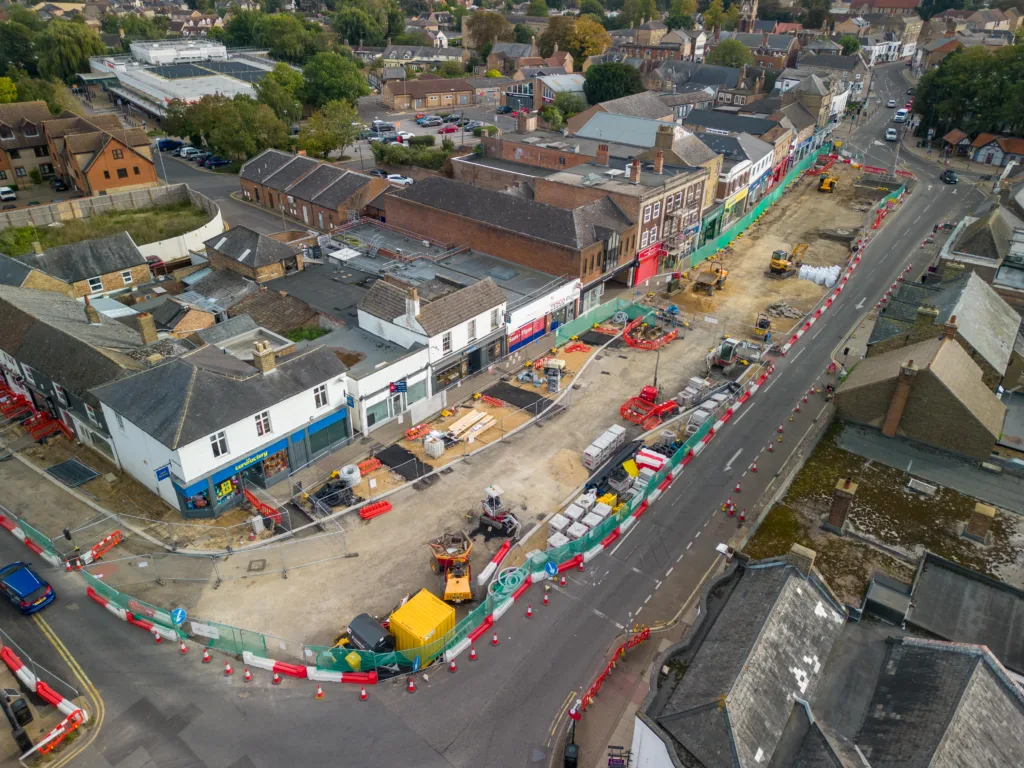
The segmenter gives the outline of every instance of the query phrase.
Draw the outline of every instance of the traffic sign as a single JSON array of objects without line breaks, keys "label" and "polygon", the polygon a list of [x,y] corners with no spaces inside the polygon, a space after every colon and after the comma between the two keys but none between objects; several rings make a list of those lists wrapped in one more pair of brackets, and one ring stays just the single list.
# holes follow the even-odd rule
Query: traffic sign
[{"label": "traffic sign", "polygon": [[557,573],[557,567],[555,563],[548,561],[545,565],[545,571],[548,576],[555,576]]},{"label": "traffic sign", "polygon": [[171,615],[172,622],[177,626],[183,625],[187,618],[185,609],[179,607],[172,610]]}]

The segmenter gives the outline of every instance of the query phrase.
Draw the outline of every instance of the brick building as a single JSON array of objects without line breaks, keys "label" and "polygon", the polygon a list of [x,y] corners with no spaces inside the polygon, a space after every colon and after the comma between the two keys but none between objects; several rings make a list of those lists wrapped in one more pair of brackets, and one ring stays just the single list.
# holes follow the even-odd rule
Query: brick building
[{"label": "brick building", "polygon": [[649,91],[643,92],[600,103],[592,106],[572,117],[566,123],[566,127],[569,133],[573,134],[590,120],[594,114],[601,113],[620,114],[669,122],[673,122],[674,110],[655,94]]},{"label": "brick building", "polygon": [[53,159],[42,126],[44,122],[53,118],[46,104],[42,101],[0,104],[0,186],[27,186],[33,184],[28,173],[37,168],[43,177],[51,177],[54,172]]},{"label": "brick building", "polygon": [[73,115],[46,121],[43,125],[49,150],[55,161],[55,173],[71,187],[89,196],[155,186],[160,183],[153,160],[149,137],[142,128],[124,128],[116,115],[95,115],[87,119]]},{"label": "brick building", "polygon": [[553,275],[580,279],[582,284],[582,312],[599,303],[604,291],[604,283],[613,278],[625,283],[628,279],[638,238],[637,225],[608,196],[570,210],[438,177],[432,177],[385,197],[387,224],[445,242],[455,241],[485,253]]},{"label": "brick building", "polygon": [[207,257],[212,268],[229,270],[260,283],[275,279],[303,269],[303,258],[301,252],[296,248],[243,226],[237,226],[204,242]]},{"label": "brick building", "polygon": [[471,106],[473,102],[474,87],[463,79],[438,79],[402,80],[395,80],[385,83],[381,93],[381,99],[385,106],[395,111],[414,110],[438,111]]},{"label": "brick building", "polygon": [[113,294],[130,291],[133,286],[150,282],[151,274],[147,262],[126,231],[116,235],[59,246],[44,250],[38,247],[35,252],[14,257],[22,265],[49,278],[27,276],[21,285],[62,293],[78,298],[104,294]]},{"label": "brick building", "polygon": [[155,322],[157,330],[177,339],[185,339],[194,333],[214,326],[216,322],[216,317],[214,313],[174,298],[168,298],[167,300],[154,307],[150,313]]}]

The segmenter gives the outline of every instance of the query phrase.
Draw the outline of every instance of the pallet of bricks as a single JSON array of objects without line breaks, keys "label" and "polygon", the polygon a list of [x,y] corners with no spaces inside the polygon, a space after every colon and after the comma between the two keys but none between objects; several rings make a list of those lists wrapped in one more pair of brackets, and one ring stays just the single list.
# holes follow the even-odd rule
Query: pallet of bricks
[{"label": "pallet of bricks", "polygon": [[610,493],[599,497],[597,489],[591,489],[578,497],[561,512],[554,515],[549,522],[549,535],[547,549],[553,549],[582,538],[599,525],[613,512],[616,496]]}]

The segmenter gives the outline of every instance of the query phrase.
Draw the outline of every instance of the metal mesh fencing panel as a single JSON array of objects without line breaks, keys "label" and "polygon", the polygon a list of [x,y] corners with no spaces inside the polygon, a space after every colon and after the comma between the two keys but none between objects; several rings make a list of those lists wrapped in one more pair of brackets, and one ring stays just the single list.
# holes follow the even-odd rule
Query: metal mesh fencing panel
[{"label": "metal mesh fencing panel", "polygon": [[63,558],[54,546],[50,539],[32,526],[22,518],[17,518],[19,526],[30,540],[40,547],[45,553],[59,558],[63,561]]}]

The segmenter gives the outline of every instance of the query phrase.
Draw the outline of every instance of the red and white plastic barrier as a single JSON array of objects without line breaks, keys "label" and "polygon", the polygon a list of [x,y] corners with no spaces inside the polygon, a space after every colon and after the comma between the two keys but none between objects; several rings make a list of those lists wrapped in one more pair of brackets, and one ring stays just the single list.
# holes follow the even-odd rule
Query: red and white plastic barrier
[{"label": "red and white plastic barrier", "polygon": [[0,527],[7,530],[25,545],[29,549],[55,567],[60,567],[61,561],[58,556],[45,552],[40,546],[30,539],[15,521],[0,513]]},{"label": "red and white plastic barrier", "polygon": [[180,640],[177,632],[159,624],[140,618],[135,614],[109,601],[97,593],[93,587],[89,586],[87,590],[88,597],[104,607],[121,620],[145,630],[150,634],[156,634],[165,639],[176,641]]},{"label": "red and white plastic barrier", "polygon": [[510,550],[512,544],[511,540],[506,540],[502,545],[488,564],[478,575],[478,585],[483,585],[487,583],[496,571],[507,554]]},{"label": "red and white plastic barrier", "polygon": [[264,657],[257,656],[248,651],[243,651],[243,661],[246,665],[262,669],[284,675],[297,678],[307,678],[309,668],[305,666],[278,661]]},{"label": "red and white plastic barrier", "polygon": [[0,657],[16,677],[28,688],[35,691],[43,700],[55,707],[66,716],[70,716],[77,711],[82,712],[83,723],[89,720],[87,712],[65,698],[45,682],[38,680],[34,674],[9,647],[3,647],[0,651]]}]

